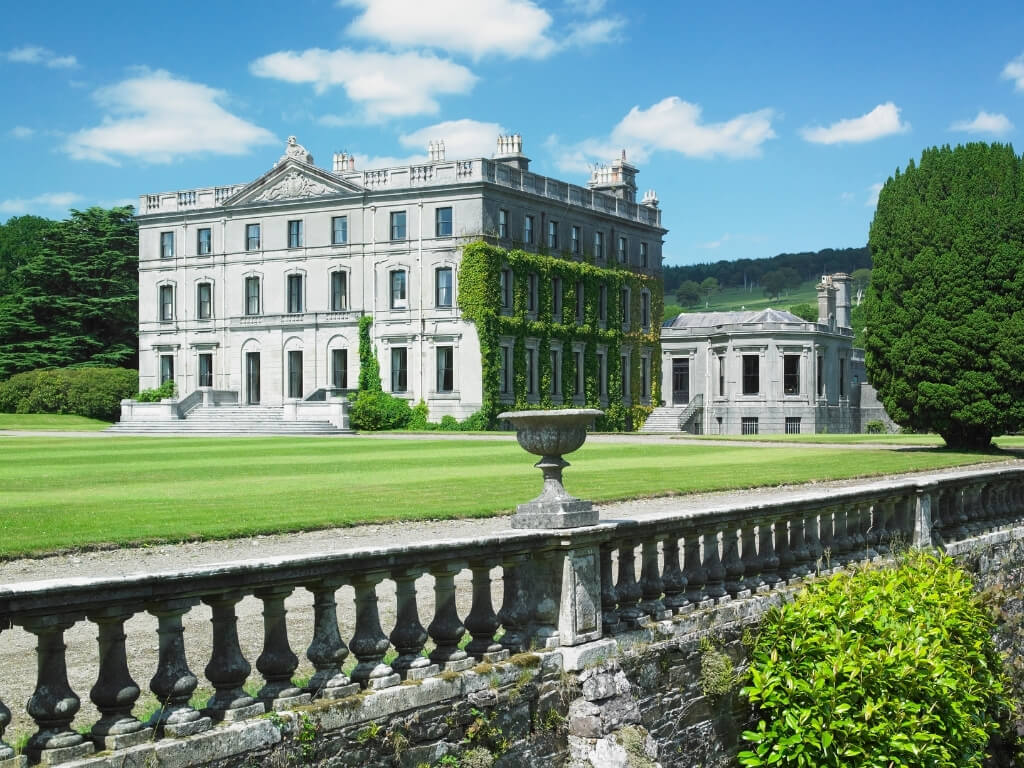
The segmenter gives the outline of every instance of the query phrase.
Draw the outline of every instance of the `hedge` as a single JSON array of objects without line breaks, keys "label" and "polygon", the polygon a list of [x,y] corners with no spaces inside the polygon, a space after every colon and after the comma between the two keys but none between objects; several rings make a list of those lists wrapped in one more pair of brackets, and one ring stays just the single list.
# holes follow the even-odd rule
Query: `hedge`
[{"label": "hedge", "polygon": [[42,413],[73,414],[106,421],[116,421],[120,412],[120,400],[134,396],[138,389],[138,372],[132,369],[101,367],[79,367],[73,368],[39,370],[20,373],[0,383],[0,413]]}]

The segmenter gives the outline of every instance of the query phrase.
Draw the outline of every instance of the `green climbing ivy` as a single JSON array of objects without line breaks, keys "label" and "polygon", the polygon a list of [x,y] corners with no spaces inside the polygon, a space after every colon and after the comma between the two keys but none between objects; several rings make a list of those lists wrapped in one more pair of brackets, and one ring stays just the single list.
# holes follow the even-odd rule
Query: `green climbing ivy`
[{"label": "green climbing ivy", "polygon": [[[517,250],[506,250],[481,241],[464,246],[459,278],[459,304],[463,318],[475,323],[480,343],[483,388],[482,413],[487,423],[493,425],[499,412],[507,406],[500,393],[501,361],[500,338],[511,338],[514,371],[511,403],[516,409],[571,407],[577,395],[573,343],[583,343],[584,399],[586,407],[601,407],[599,346],[604,347],[607,382],[606,416],[597,424],[599,429],[616,431],[641,423],[652,410],[652,405],[624,405],[622,387],[622,348],[629,347],[627,361],[634,403],[641,401],[641,351],[649,348],[650,369],[647,394],[654,405],[660,400],[660,352],[659,335],[663,312],[663,285],[660,278],[619,267],[600,268],[588,263]],[[552,371],[551,342],[561,343],[561,404],[551,395]],[[537,392],[528,394],[526,367],[527,338],[536,340]],[[502,269],[508,269],[513,275],[512,308],[502,312],[500,286]],[[564,298],[556,318],[551,280],[560,279]],[[629,288],[629,327],[623,331],[622,289]],[[577,285],[582,286],[584,297],[582,325],[576,322]],[[642,328],[642,293],[649,292],[649,325]],[[534,309],[530,309],[531,275],[535,276]],[[606,320],[602,329],[599,317],[603,301]]]},{"label": "green climbing ivy", "polygon": [[372,316],[365,315],[359,318],[358,332],[360,369],[358,383],[358,391],[382,391],[379,364],[372,341],[370,331],[373,320]]}]

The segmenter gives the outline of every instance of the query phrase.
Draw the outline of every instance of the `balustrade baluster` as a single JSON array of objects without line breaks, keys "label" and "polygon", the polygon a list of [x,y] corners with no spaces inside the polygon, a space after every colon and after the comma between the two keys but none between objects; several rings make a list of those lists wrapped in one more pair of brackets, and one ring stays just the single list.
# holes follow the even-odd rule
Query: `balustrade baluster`
[{"label": "balustrade baluster", "polygon": [[845,503],[838,505],[835,509],[834,532],[832,546],[833,550],[832,561],[838,568],[853,560],[852,550],[853,542],[850,533],[851,529],[850,514],[850,505]]},{"label": "balustrade baluster", "polygon": [[254,594],[264,602],[264,644],[262,652],[257,659],[256,666],[267,682],[258,693],[258,698],[268,710],[288,709],[308,704],[312,697],[292,683],[292,677],[298,665],[298,658],[290,647],[287,631],[285,600],[295,589],[290,586],[259,590]]},{"label": "balustrade baluster", "polygon": [[758,525],[758,554],[761,565],[760,570],[760,578],[764,584],[771,588],[781,581],[779,573],[780,561],[775,548],[776,524],[763,519]]},{"label": "balustrade baluster", "polygon": [[981,532],[984,528],[982,521],[983,517],[982,498],[983,484],[978,483],[970,486],[965,490],[965,510],[967,514],[967,519],[966,528],[969,536],[974,536]]},{"label": "balustrade baluster", "polygon": [[727,593],[724,586],[725,570],[722,564],[719,551],[719,535],[717,529],[711,531],[705,530],[702,536],[702,550],[703,558],[702,565],[706,575],[706,581],[704,587],[704,593],[708,598],[717,599],[724,597]]},{"label": "balustrade baluster", "polygon": [[365,688],[378,689],[397,685],[401,679],[383,659],[390,646],[389,640],[382,630],[380,624],[376,585],[385,578],[382,572],[365,572],[352,577],[352,585],[355,592],[356,624],[354,633],[349,646],[358,663],[351,673],[351,678]]},{"label": "balustrade baluster", "polygon": [[96,682],[90,691],[90,698],[102,715],[101,719],[91,727],[91,737],[99,749],[116,750],[139,744],[152,739],[153,729],[146,726],[131,715],[131,711],[140,694],[140,689],[128,670],[125,643],[124,622],[135,614],[137,610],[120,607],[113,607],[92,612],[87,616],[98,628],[99,667]]},{"label": "balustrade baluster", "polygon": [[80,707],[80,699],[71,688],[67,679],[64,632],[75,624],[79,617],[70,615],[29,616],[21,620],[22,626],[37,638],[37,681],[35,689],[25,708],[39,728],[29,740],[25,752],[31,761],[52,764],[65,762],[87,756],[94,752],[94,745],[69,727]]},{"label": "balustrade baluster", "polygon": [[866,556],[866,542],[864,534],[866,527],[864,520],[865,513],[864,506],[861,502],[856,502],[848,508],[847,523],[847,529],[851,542],[851,559],[856,562],[864,560]]},{"label": "balustrade baluster", "polygon": [[819,519],[820,530],[819,533],[819,543],[821,547],[821,551],[822,563],[821,567],[823,571],[828,572],[836,566],[833,560],[834,542],[836,533],[835,528],[836,523],[835,514],[836,510],[832,507],[827,507],[820,512]]},{"label": "balustrade baluster", "polygon": [[430,568],[435,581],[435,610],[433,620],[427,628],[428,634],[435,644],[435,649],[429,654],[430,661],[439,665],[446,670],[457,671],[470,668],[475,664],[475,659],[469,657],[465,651],[459,648],[459,644],[466,630],[457,613],[454,578],[461,569],[461,565],[448,563]]},{"label": "balustrade baluster", "polygon": [[237,634],[237,618],[234,606],[245,596],[240,592],[232,592],[203,598],[203,602],[210,606],[212,613],[211,621],[213,626],[211,658],[204,671],[216,691],[207,704],[206,711],[214,720],[234,721],[258,715],[264,712],[264,707],[245,691],[243,687],[251,671],[251,666],[242,653]]},{"label": "balustrade baluster", "polygon": [[889,530],[893,513],[893,506],[891,500],[887,499],[883,499],[874,504],[875,524],[878,527],[876,549],[879,555],[884,556],[890,554],[891,531]]},{"label": "balustrade baluster", "polygon": [[472,602],[471,609],[464,622],[473,639],[467,644],[466,651],[479,661],[497,662],[508,655],[493,638],[500,625],[492,603],[490,564],[485,561],[470,562],[472,574]]},{"label": "balustrade baluster", "polygon": [[722,536],[724,583],[725,590],[733,597],[738,597],[743,587],[744,566],[739,554],[739,538],[742,531],[736,522],[729,522],[722,528]]},{"label": "balustrade baluster", "polygon": [[968,500],[966,486],[959,486],[954,491],[954,503],[952,521],[951,525],[953,537],[957,540],[963,540],[969,536],[969,532],[967,528],[968,516]]},{"label": "balustrade baluster", "polygon": [[502,646],[513,654],[524,651],[527,646],[527,628],[529,612],[527,587],[523,582],[523,568],[528,555],[514,555],[503,561],[503,604],[498,614],[504,633],[500,640]]},{"label": "balustrade baluster", "polygon": [[619,618],[631,628],[635,628],[645,614],[639,603],[642,596],[642,589],[636,578],[636,568],[635,541],[626,541],[619,547],[618,576],[616,587],[619,609]]},{"label": "balustrade baluster", "polygon": [[816,575],[824,568],[823,553],[823,547],[820,541],[820,517],[817,511],[809,511],[803,516],[804,538],[805,546],[808,552],[808,559],[810,572]]},{"label": "balustrade baluster", "polygon": [[21,760],[15,760],[16,755],[14,749],[10,745],[3,741],[3,735],[12,718],[9,708],[0,700],[0,761],[11,761],[7,764],[14,768],[25,768],[27,765],[27,757],[23,756],[19,756]]},{"label": "balustrade baluster", "polygon": [[786,582],[795,577],[794,570],[797,562],[790,545],[789,530],[790,519],[784,518],[776,521],[774,525],[775,537],[775,551],[779,562],[778,573],[781,581]]},{"label": "balustrade baluster", "polygon": [[996,524],[1000,527],[1007,525],[1010,521],[1009,504],[1009,483],[1006,481],[1000,481],[995,484],[997,491],[997,505]]},{"label": "balustrade baluster", "polygon": [[417,680],[439,673],[440,669],[422,654],[428,635],[419,618],[415,582],[423,574],[423,570],[417,567],[391,572],[396,585],[396,600],[397,606],[395,626],[390,636],[390,641],[399,656],[391,662],[391,667],[403,679]]},{"label": "balustrade baluster", "polygon": [[992,483],[984,483],[979,486],[978,493],[975,534],[982,534],[987,533],[993,526],[994,512],[994,508],[992,496]]},{"label": "balustrade baluster", "polygon": [[613,571],[612,556],[617,546],[610,542],[602,542],[600,549],[601,599],[602,621],[602,634],[611,635],[621,631],[622,625],[618,617],[617,606],[618,597],[613,580]]},{"label": "balustrade baluster", "polygon": [[805,540],[805,512],[800,512],[789,519],[789,529],[790,539],[789,546],[793,559],[791,570],[791,577],[803,577],[811,573],[813,562]]},{"label": "balustrade baluster", "polygon": [[661,598],[665,587],[659,570],[658,553],[658,538],[652,538],[644,541],[642,547],[642,566],[640,583],[642,599],[639,607],[655,621],[669,618],[672,614]]},{"label": "balustrade baluster", "polygon": [[864,503],[861,508],[861,535],[863,539],[866,558],[870,560],[878,557],[878,552],[873,546],[875,538],[875,530],[877,514],[875,508],[877,505]]},{"label": "balustrade baluster", "polygon": [[757,547],[758,529],[764,521],[750,520],[743,524],[741,539],[741,554],[744,573],[743,588],[748,590],[753,594],[765,583],[760,575],[763,566],[761,555]]},{"label": "balustrade baluster", "polygon": [[706,598],[704,588],[706,581],[706,572],[703,567],[701,548],[700,534],[694,530],[686,531],[684,542],[684,555],[683,574],[687,581],[686,592],[685,592],[687,600],[694,605],[698,604]]},{"label": "balustrade baluster", "polygon": [[306,652],[307,657],[313,664],[315,673],[307,686],[307,691],[314,697],[328,699],[342,698],[358,691],[360,687],[351,681],[349,677],[342,673],[342,665],[350,652],[341,637],[338,626],[336,599],[336,592],[346,581],[342,576],[316,582],[307,586],[314,596],[314,623],[312,640]]},{"label": "balustrade baluster", "polygon": [[679,537],[674,534],[667,534],[662,543],[664,568],[662,578],[665,595],[664,602],[667,610],[674,613],[679,613],[689,602],[685,594],[687,581],[680,567],[679,546]]},{"label": "balustrade baluster", "polygon": [[158,619],[159,656],[157,671],[150,682],[150,689],[156,697],[161,706],[153,715],[149,724],[157,728],[159,733],[174,737],[191,735],[208,730],[212,725],[211,719],[202,715],[188,704],[199,681],[188,667],[185,655],[182,618],[198,601],[191,599],[175,599],[147,605],[147,610]]}]

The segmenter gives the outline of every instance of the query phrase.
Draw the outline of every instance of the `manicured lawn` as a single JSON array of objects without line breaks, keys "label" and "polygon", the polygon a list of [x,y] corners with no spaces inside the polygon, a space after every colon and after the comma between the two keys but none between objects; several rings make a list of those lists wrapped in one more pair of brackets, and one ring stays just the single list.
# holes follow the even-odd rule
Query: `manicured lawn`
[{"label": "manicured lawn", "polygon": [[[796,435],[770,434],[768,435],[681,435],[678,439],[695,439],[711,441],[765,442],[807,444],[871,444],[901,446],[943,446],[944,442],[940,436],[933,434],[802,434]],[[994,442],[998,448],[1018,448],[1024,446],[1024,436],[1016,435],[994,437]]]},{"label": "manicured lawn", "polygon": [[0,413],[0,430],[67,431],[96,431],[106,429],[111,423],[74,415],[42,414],[16,414]]},{"label": "manicured lawn", "polygon": [[[0,557],[108,542],[213,538],[404,519],[486,516],[510,509],[540,492],[541,476],[530,457],[512,441],[448,440],[157,438],[78,439],[41,436],[0,440]],[[845,450],[841,448],[641,444],[591,444],[569,457],[573,464],[566,474],[567,487],[573,494],[599,501],[671,493],[680,493],[891,473],[991,460],[996,456],[936,451]]]}]

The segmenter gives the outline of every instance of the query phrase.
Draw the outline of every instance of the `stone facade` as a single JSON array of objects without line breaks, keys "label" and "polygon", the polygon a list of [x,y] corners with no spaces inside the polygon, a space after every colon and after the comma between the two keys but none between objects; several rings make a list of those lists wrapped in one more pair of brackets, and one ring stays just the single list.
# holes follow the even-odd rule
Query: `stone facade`
[{"label": "stone facade", "polygon": [[314,166],[312,155],[291,138],[285,156],[252,183],[141,196],[139,204],[140,280],[140,388],[152,388],[173,377],[183,397],[201,388],[238,393],[238,402],[274,405],[356,388],[358,373],[358,319],[366,313],[374,318],[373,335],[385,390],[414,402],[425,400],[434,421],[447,414],[462,418],[479,409],[482,400],[480,350],[474,325],[461,319],[458,303],[461,246],[482,237],[504,247],[518,247],[660,275],[664,229],[654,193],[636,203],[635,169],[622,158],[596,172],[586,188],[530,173],[519,136],[500,137],[496,157],[447,161],[442,144],[431,144],[428,164],[358,171],[350,155],[335,154],[331,171]]}]

